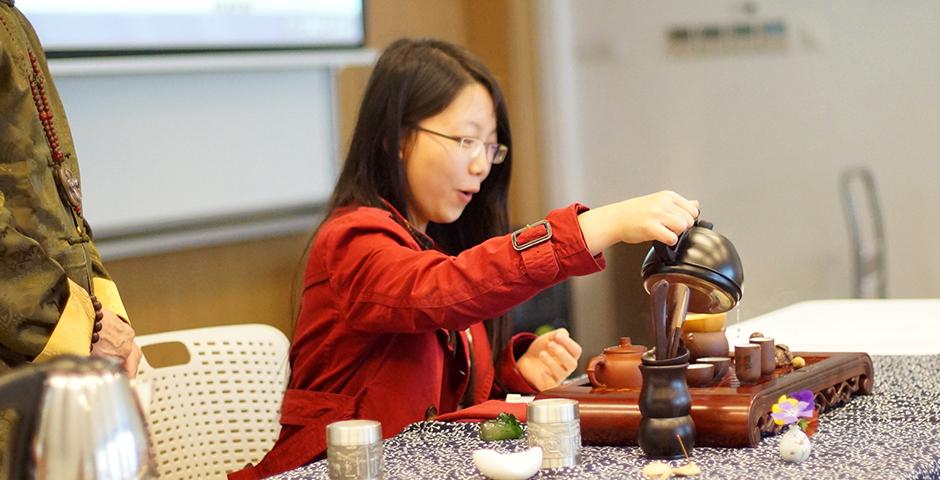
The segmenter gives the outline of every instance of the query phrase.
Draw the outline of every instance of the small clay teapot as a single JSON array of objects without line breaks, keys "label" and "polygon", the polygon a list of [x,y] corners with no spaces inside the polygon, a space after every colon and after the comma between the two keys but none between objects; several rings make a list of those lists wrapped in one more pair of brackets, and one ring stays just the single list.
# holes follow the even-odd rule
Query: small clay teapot
[{"label": "small clay teapot", "polygon": [[621,337],[619,345],[605,348],[603,353],[592,358],[589,363],[586,370],[591,383],[594,387],[607,388],[638,388],[642,386],[642,376],[639,369],[642,354],[646,351],[646,347],[641,345],[632,345],[630,337]]},{"label": "small clay teapot", "polygon": [[689,350],[691,360],[693,361],[703,357],[729,357],[729,343],[725,332],[721,331],[716,332],[684,332],[682,336],[682,340]]}]

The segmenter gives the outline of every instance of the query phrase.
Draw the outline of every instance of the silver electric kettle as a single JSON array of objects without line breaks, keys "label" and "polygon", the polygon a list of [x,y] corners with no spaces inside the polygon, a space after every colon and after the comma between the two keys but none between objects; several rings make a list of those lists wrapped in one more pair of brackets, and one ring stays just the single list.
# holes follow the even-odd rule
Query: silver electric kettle
[{"label": "silver electric kettle", "polygon": [[113,360],[96,357],[63,356],[46,363],[18,367],[0,377],[0,411],[9,409],[16,412],[11,431],[7,432],[9,456],[2,467],[10,480],[36,479],[77,480],[110,479],[120,480],[157,478],[156,469],[141,408],[128,380]]}]

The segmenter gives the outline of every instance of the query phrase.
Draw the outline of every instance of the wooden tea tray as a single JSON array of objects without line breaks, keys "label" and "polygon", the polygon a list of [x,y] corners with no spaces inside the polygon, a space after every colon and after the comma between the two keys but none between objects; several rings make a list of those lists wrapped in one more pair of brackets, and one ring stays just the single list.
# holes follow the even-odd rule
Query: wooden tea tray
[{"label": "wooden tea tray", "polygon": [[[769,434],[778,433],[780,428],[774,424],[770,415],[772,406],[781,395],[805,389],[813,390],[818,414],[849,401],[853,396],[871,394],[874,380],[874,371],[870,356],[865,353],[808,353],[794,352],[806,360],[806,366],[800,370],[784,367],[750,385],[740,385],[734,373],[733,363],[722,380],[711,387],[689,387],[692,398],[692,416],[696,430],[696,446],[729,447],[752,447],[758,445],[762,433]],[[587,385],[567,385],[543,392],[536,398],[569,398],[579,400],[582,442],[589,445],[636,445],[636,436],[641,417],[638,405],[639,389],[601,389]]]}]

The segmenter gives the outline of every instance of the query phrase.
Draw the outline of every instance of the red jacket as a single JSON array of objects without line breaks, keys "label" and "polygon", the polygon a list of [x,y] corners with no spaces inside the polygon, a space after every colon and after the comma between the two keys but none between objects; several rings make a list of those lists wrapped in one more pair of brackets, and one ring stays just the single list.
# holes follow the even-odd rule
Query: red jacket
[{"label": "red jacket", "polygon": [[[523,353],[535,336],[524,333],[513,338],[495,369],[483,321],[497,317],[546,288],[570,276],[587,274],[604,269],[603,256],[592,257],[587,249],[576,216],[587,208],[576,204],[548,214],[552,238],[517,252],[510,234],[493,238],[454,257],[435,250],[423,250],[398,213],[372,207],[349,207],[338,210],[321,227],[315,239],[305,273],[302,305],[290,352],[291,377],[281,411],[282,429],[277,443],[257,466],[230,474],[230,478],[258,478],[279,473],[307,464],[326,450],[325,426],[343,419],[371,419],[381,421],[385,438],[398,434],[408,424],[457,409],[470,383],[468,364],[472,362],[474,382],[469,396],[475,404],[506,391],[536,393],[515,368],[515,358]],[[516,237],[517,246],[544,237],[548,230],[543,224],[526,228]]]}]

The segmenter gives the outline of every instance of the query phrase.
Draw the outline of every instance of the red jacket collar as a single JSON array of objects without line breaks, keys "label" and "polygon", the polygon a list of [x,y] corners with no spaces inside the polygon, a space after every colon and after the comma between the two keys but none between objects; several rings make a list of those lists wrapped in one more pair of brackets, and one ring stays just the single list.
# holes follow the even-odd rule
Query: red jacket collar
[{"label": "red jacket collar", "polygon": [[426,234],[420,231],[415,227],[389,202],[385,198],[380,198],[383,204],[385,210],[389,212],[394,220],[408,230],[408,231],[420,246],[424,250],[434,249],[435,245],[434,240]]}]

